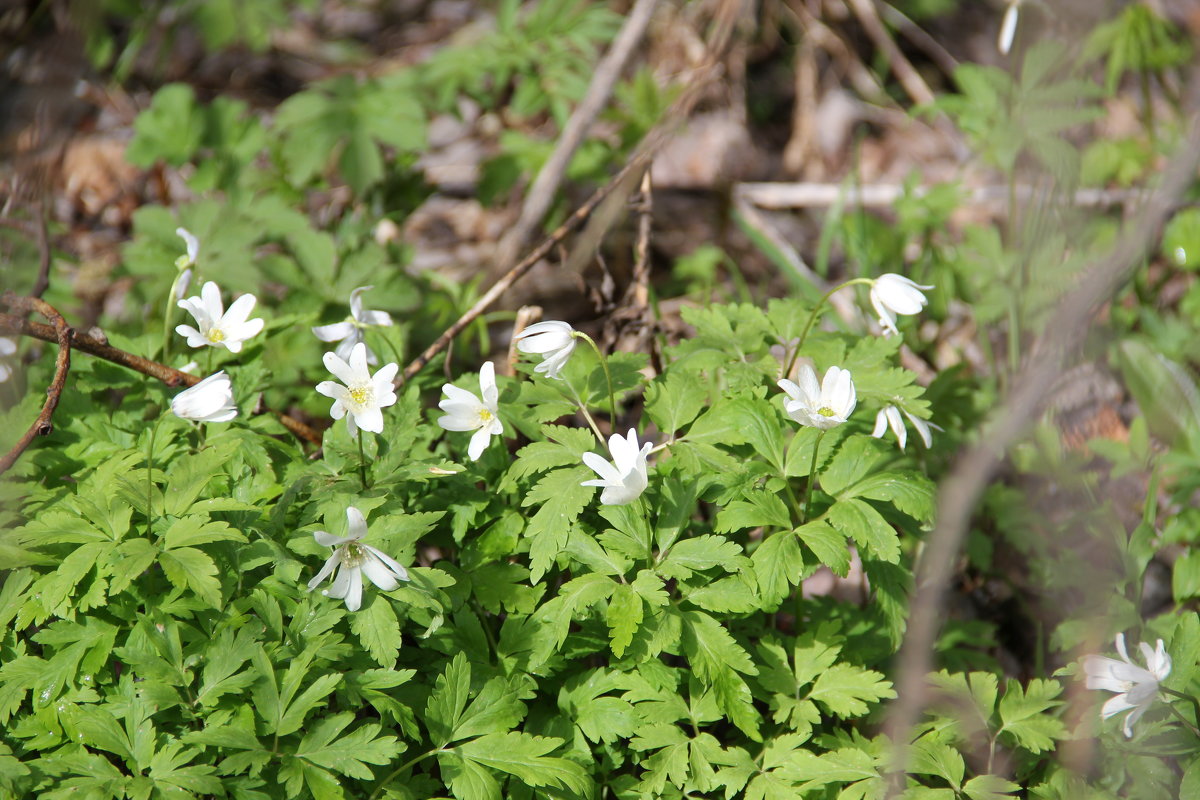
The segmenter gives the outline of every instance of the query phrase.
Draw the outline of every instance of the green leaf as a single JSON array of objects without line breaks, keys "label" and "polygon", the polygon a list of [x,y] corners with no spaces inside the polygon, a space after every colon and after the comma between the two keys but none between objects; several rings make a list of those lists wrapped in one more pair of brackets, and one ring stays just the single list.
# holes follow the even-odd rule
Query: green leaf
[{"label": "green leaf", "polygon": [[406,748],[393,736],[379,737],[380,725],[373,723],[364,724],[347,735],[339,735],[355,719],[352,711],[319,720],[305,735],[296,749],[295,755],[329,770],[362,780],[371,780],[376,776],[366,764],[387,765]]},{"label": "green leaf", "polygon": [[704,407],[707,389],[695,373],[676,370],[667,372],[663,379],[651,383],[646,387],[645,400],[645,411],[658,428],[665,434],[673,434],[693,421]]},{"label": "green leaf", "polygon": [[836,502],[827,512],[827,517],[831,525],[845,537],[853,539],[866,554],[886,563],[899,563],[900,551],[899,538],[892,526],[869,504],[856,498]]},{"label": "green leaf", "polygon": [[390,599],[380,594],[375,594],[365,609],[348,615],[351,629],[358,637],[363,646],[370,654],[373,659],[383,667],[391,667],[395,664],[402,642],[400,626]]},{"label": "green leaf", "polygon": [[680,541],[670,548],[656,570],[665,577],[686,578],[691,576],[693,572],[704,570],[719,566],[727,571],[739,571],[750,563],[742,554],[741,545],[716,535],[704,535]]},{"label": "green leaf", "polygon": [[844,439],[832,459],[820,475],[820,486],[827,493],[835,497],[841,497],[850,488],[873,472],[875,467],[884,457],[881,443],[872,437],[862,434],[852,434]]},{"label": "green leaf", "polygon": [[817,676],[809,697],[827,708],[832,714],[845,718],[865,715],[879,700],[892,698],[896,696],[891,684],[880,673],[845,663],[836,663]]},{"label": "green leaf", "polygon": [[211,558],[201,550],[189,546],[163,552],[158,559],[167,578],[178,588],[193,591],[209,605],[214,608],[222,608],[221,587],[217,576],[217,567]]},{"label": "green leaf", "polygon": [[791,516],[785,503],[775,494],[763,490],[756,489],[744,492],[745,500],[733,500],[718,512],[713,529],[716,533],[725,533],[750,528],[769,526],[780,528],[789,528],[792,524]]},{"label": "green leaf", "polygon": [[751,556],[751,560],[760,591],[762,607],[766,610],[773,610],[787,596],[792,586],[798,584],[804,566],[804,562],[796,536],[793,531],[780,531],[770,535],[762,541]]},{"label": "green leaf", "polygon": [[[1000,776],[992,775],[979,775],[967,781],[962,788],[963,792],[971,800],[1008,800],[1013,795],[1021,791],[1021,786]],[[1193,795],[1181,792],[1181,797],[1187,797]]]},{"label": "green leaf", "polygon": [[816,521],[804,525],[796,529],[795,535],[816,557],[818,561],[831,569],[836,574],[844,578],[848,574],[851,558],[845,535],[824,522]]},{"label": "green leaf", "polygon": [[134,123],[134,135],[124,155],[132,165],[149,168],[160,159],[174,166],[180,166],[187,162],[199,148],[204,129],[203,116],[196,104],[193,90],[187,84],[173,83],[162,87],[156,92],[149,108],[139,114]]},{"label": "green leaf", "polygon": [[1024,689],[1016,680],[1008,680],[1004,694],[999,703],[998,710],[1002,724],[998,733],[1005,734],[1021,746],[1035,753],[1045,752],[1054,749],[1055,741],[1066,737],[1066,728],[1062,721],[1048,714],[1050,710],[1062,705],[1062,701],[1056,699],[1063,689],[1057,681],[1042,679],[1032,679]]},{"label": "green leaf", "polygon": [[952,747],[929,736],[925,736],[913,743],[908,766],[909,771],[919,774],[937,776],[948,782],[956,791],[961,789],[965,768],[965,764],[962,755]]},{"label": "green leaf", "polygon": [[591,470],[583,466],[556,469],[545,474],[523,499],[522,505],[526,507],[538,503],[544,504],[529,521],[524,534],[530,541],[530,561],[531,581],[538,583],[559,554],[567,545],[569,528],[587,505],[594,493],[594,487],[582,486],[581,482],[595,476]]},{"label": "green leaf", "polygon": [[922,522],[933,520],[935,506],[935,497],[934,486],[928,478],[915,472],[885,472],[873,474],[856,484],[852,490],[855,495],[868,499],[889,502],[902,512]]},{"label": "green leaf", "polygon": [[683,649],[700,679],[713,688],[719,705],[739,729],[754,740],[759,741],[758,725],[759,717],[753,706],[749,687],[737,673],[753,675],[758,672],[749,655],[717,620],[706,613],[698,611],[684,611],[681,616],[683,621]]},{"label": "green leaf", "polygon": [[633,587],[626,584],[620,584],[613,588],[605,616],[610,633],[610,646],[615,657],[621,658],[631,642],[634,634],[642,622],[644,614],[643,600]]},{"label": "green leaf", "polygon": [[531,787],[564,788],[576,793],[586,792],[590,783],[582,767],[564,758],[545,755],[563,745],[562,739],[529,735],[522,732],[488,734],[460,745],[454,750],[464,759],[494,770],[512,775]]},{"label": "green leaf", "polygon": [[759,599],[753,578],[748,572],[713,581],[686,592],[684,596],[687,601],[705,610],[720,613],[744,614],[759,608]]},{"label": "green leaf", "polygon": [[164,547],[169,550],[204,544],[217,541],[235,541],[246,543],[246,539],[242,534],[230,528],[228,524],[222,521],[211,521],[204,515],[189,515],[174,521],[164,535]]},{"label": "green leaf", "polygon": [[471,674],[471,666],[463,653],[459,653],[447,666],[445,672],[438,677],[425,709],[425,716],[431,739],[440,747],[458,740],[482,734],[508,731],[517,725],[525,715],[525,705],[521,703],[515,686],[502,678],[494,678],[488,681],[469,705]]}]

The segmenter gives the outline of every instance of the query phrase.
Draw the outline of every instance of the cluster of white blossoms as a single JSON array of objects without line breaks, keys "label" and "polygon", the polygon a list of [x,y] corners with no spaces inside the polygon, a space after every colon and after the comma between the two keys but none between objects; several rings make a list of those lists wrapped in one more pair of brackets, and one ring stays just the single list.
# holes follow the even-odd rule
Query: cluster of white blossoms
[{"label": "cluster of white blossoms", "polygon": [[1086,656],[1083,660],[1087,688],[1117,693],[1103,704],[1101,715],[1104,720],[1128,710],[1121,729],[1127,738],[1132,738],[1132,726],[1140,719],[1159,697],[1159,686],[1170,674],[1172,663],[1161,638],[1153,649],[1144,641],[1138,646],[1146,664],[1144,668],[1134,663],[1127,653],[1124,634],[1120,632],[1115,638],[1115,646],[1122,660],[1095,655]]}]

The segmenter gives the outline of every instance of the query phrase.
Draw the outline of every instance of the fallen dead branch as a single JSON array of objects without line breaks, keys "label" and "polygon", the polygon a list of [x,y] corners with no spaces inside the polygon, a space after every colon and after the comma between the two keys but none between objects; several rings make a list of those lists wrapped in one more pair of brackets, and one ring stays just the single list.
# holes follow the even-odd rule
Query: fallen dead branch
[{"label": "fallen dead branch", "polygon": [[36,420],[9,451],[0,458],[0,475],[8,470],[36,437],[49,435],[53,430],[52,417],[62,395],[70,365],[70,329],[61,315],[51,306],[37,297],[18,297],[7,291],[1,303],[19,313],[26,314],[35,311],[51,321],[53,339],[58,345],[55,373],[47,392],[47,398]]},{"label": "fallen dead branch", "polygon": [[[69,347],[157,379],[169,387],[190,386],[197,384],[202,378],[111,346],[101,335],[80,332],[68,327],[66,328]],[[53,326],[26,320],[17,315],[0,313],[0,334],[26,336],[52,342],[60,341],[58,331]],[[281,423],[294,435],[301,439],[317,445],[322,444],[322,433],[297,419],[281,412],[275,412]],[[9,303],[6,295],[5,304],[16,311],[19,307]],[[18,301],[37,298],[11,298]]]},{"label": "fallen dead branch", "polygon": [[[909,191],[901,184],[869,184],[856,186],[837,183],[803,182],[788,183],[763,182],[738,184],[734,188],[735,196],[763,209],[781,209],[827,207],[839,204],[850,206],[873,207],[887,207],[893,205]],[[1075,205],[1100,207],[1125,205],[1143,199],[1147,193],[1143,190],[1079,189],[1069,198]],[[1004,185],[990,185],[966,190],[962,199],[965,203],[979,205],[1003,205],[1009,202],[1009,187]],[[1014,188],[1014,197],[1021,202],[1044,194],[1044,190],[1020,184]],[[920,186],[910,191],[914,197],[924,197],[934,187]]]}]

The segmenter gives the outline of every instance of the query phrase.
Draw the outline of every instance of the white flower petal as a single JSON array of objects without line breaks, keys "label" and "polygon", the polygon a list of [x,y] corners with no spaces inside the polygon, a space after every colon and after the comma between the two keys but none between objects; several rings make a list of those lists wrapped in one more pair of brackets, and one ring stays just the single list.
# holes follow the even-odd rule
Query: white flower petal
[{"label": "white flower petal", "polygon": [[311,329],[314,335],[320,340],[326,342],[331,342],[340,341],[354,334],[357,329],[352,323],[345,321],[322,326],[316,326]]}]

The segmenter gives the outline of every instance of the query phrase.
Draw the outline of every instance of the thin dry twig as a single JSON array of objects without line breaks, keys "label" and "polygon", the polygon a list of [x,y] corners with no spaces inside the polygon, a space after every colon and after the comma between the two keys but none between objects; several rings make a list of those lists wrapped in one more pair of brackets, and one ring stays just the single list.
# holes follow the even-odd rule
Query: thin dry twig
[{"label": "thin dry twig", "polygon": [[[77,350],[123,366],[161,381],[168,387],[191,386],[200,382],[201,378],[111,346],[103,337],[81,332],[68,328],[70,346]],[[0,334],[29,336],[45,341],[58,341],[56,330],[52,326],[26,320],[17,315],[0,313]],[[276,412],[281,423],[297,437],[319,446],[322,442],[321,432],[282,412]]]},{"label": "thin dry twig", "polygon": [[35,311],[51,321],[54,339],[58,345],[55,373],[47,392],[47,398],[36,420],[10,450],[0,458],[0,474],[6,473],[36,437],[49,435],[53,430],[52,417],[61,397],[65,385],[70,363],[70,329],[61,315],[52,307],[37,297],[18,297],[7,291],[1,301],[5,306],[23,314]]},{"label": "thin dry twig", "polygon": [[628,185],[630,176],[646,169],[654,156],[669,139],[677,127],[691,112],[712,80],[721,74],[720,57],[728,46],[733,30],[733,19],[736,15],[737,0],[725,0],[714,23],[713,45],[705,64],[695,70],[687,86],[659,124],[649,133],[622,169],[606,184],[598,189],[532,251],[497,281],[481,298],[419,355],[409,363],[394,382],[397,388],[412,378],[519,279],[589,218],[608,196]]},{"label": "thin dry twig", "polygon": [[1078,349],[1087,333],[1091,319],[1138,267],[1166,218],[1195,178],[1200,159],[1200,115],[1193,113],[1187,124],[1188,137],[1167,166],[1161,186],[1151,194],[1108,256],[1080,278],[1075,288],[1063,298],[1008,395],[976,443],[965,452],[939,488],[936,526],[927,541],[918,565],[907,630],[898,660],[896,675],[897,698],[892,704],[886,729],[896,747],[888,798],[896,797],[903,788],[903,773],[908,760],[908,738],[929,698],[926,677],[932,662],[932,648],[942,620],[942,601],[972,513],[986,485],[996,471],[1005,452],[1017,441],[1050,395],[1068,354]]},{"label": "thin dry twig", "polygon": [[[836,205],[874,207],[891,207],[907,193],[914,197],[925,197],[934,186],[920,186],[910,189],[900,184],[871,184],[848,186],[842,183],[812,182],[748,182],[735,185],[734,191],[737,196],[761,208],[774,209],[825,207]],[[1069,200],[1078,206],[1118,206],[1136,202],[1144,198],[1145,190],[1078,189]],[[1007,205],[1010,197],[1008,186],[990,185],[965,190],[960,202],[973,205]],[[1044,190],[1029,185],[1016,185],[1012,190],[1017,200],[1030,200],[1044,195]]]},{"label": "thin dry twig", "polygon": [[498,246],[496,259],[502,270],[515,261],[518,253],[547,212],[564,178],[570,161],[596,118],[607,102],[624,68],[644,35],[658,0],[637,0],[612,45],[597,67],[587,92],[566,123],[554,149],[529,189],[518,218]]},{"label": "thin dry twig", "polygon": [[934,101],[935,96],[918,72],[903,54],[889,34],[881,18],[873,0],[845,0],[852,10],[875,45],[886,57],[899,82],[911,99],[918,105],[928,105]]}]

